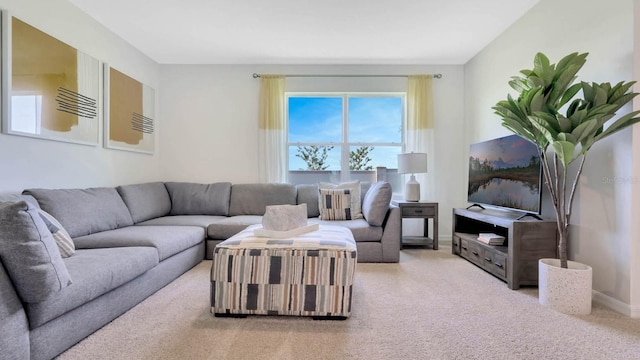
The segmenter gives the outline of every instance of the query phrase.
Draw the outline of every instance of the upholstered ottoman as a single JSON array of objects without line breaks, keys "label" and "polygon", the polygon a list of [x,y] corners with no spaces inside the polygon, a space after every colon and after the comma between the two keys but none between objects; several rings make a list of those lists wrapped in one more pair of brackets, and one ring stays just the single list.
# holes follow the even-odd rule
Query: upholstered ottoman
[{"label": "upholstered ottoman", "polygon": [[285,239],[278,239],[254,236],[254,230],[262,225],[253,225],[239,233],[217,245],[214,250],[211,274],[211,312],[218,316],[245,316],[250,314],[311,316],[317,318],[345,319],[350,315],[354,278],[357,260],[357,251],[352,232],[343,226],[320,225],[319,230]]}]

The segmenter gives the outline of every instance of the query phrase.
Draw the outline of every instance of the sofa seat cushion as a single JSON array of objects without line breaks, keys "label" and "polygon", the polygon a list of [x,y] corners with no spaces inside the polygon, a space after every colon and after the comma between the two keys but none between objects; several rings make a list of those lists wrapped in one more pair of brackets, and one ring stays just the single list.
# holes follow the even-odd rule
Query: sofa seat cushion
[{"label": "sofa seat cushion", "polygon": [[22,193],[36,198],[41,208],[56,218],[73,238],[107,230],[133,225],[133,221],[129,210],[115,188],[90,188],[86,189],[27,189]]},{"label": "sofa seat cushion", "polygon": [[86,249],[97,248],[148,246],[156,248],[159,260],[161,261],[167,258],[204,241],[205,237],[205,231],[202,227],[186,226],[132,226],[93,234],[73,239],[77,249],[80,248]]},{"label": "sofa seat cushion", "polygon": [[321,220],[318,218],[311,218],[308,223],[315,223],[327,225],[337,225],[346,227],[350,229],[356,242],[377,242],[381,241],[383,233],[383,227],[371,226],[365,219],[345,220]]},{"label": "sofa seat cushion", "polygon": [[[73,280],[72,284],[44,301],[25,305],[31,329],[35,328],[124,284],[141,275],[158,264],[158,257],[156,249],[152,247],[121,247],[119,248],[89,249],[77,249],[75,255],[63,260]],[[81,323],[69,326],[82,326]]]},{"label": "sofa seat cushion", "polygon": [[229,217],[214,223],[208,226],[207,233],[208,237],[212,239],[221,239],[225,240],[245,229],[247,226],[262,223],[262,216],[254,215],[239,215],[237,216]]},{"label": "sofa seat cushion", "polygon": [[206,215],[170,215],[148,220],[135,225],[146,226],[198,226],[207,229],[210,224],[214,223],[227,218],[226,216]]}]

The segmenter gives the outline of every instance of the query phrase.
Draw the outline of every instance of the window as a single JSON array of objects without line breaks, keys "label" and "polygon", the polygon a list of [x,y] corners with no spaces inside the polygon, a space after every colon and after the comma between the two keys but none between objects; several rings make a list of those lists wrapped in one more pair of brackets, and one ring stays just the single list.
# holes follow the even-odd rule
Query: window
[{"label": "window", "polygon": [[42,95],[19,95],[21,94],[11,96],[11,108],[12,130],[32,134],[41,134]]},{"label": "window", "polygon": [[396,93],[374,94],[329,94],[325,93],[305,94],[291,93],[287,95],[288,133],[288,157],[289,183],[314,183],[320,181],[330,181],[335,182],[353,180],[376,181],[376,168],[381,167],[392,169],[393,174],[397,177],[397,156],[403,150],[403,128],[405,94]]}]

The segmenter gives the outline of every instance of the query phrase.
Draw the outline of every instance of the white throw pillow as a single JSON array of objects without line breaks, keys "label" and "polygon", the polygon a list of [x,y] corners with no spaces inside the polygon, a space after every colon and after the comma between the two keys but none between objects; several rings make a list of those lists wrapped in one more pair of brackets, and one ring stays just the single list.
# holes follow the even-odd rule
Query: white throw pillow
[{"label": "white throw pillow", "polygon": [[346,182],[338,184],[324,183],[320,182],[318,186],[320,190],[325,189],[350,189],[351,199],[350,207],[351,211],[351,219],[362,219],[363,217],[361,206],[361,199],[360,180],[353,180],[355,181]]}]

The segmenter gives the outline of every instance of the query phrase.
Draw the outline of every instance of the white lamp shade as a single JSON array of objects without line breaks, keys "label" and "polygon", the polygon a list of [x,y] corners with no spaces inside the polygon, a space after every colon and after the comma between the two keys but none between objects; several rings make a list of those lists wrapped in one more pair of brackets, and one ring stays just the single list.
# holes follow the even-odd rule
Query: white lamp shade
[{"label": "white lamp shade", "polygon": [[404,154],[398,154],[398,174],[406,174],[427,173],[427,153],[406,153]]}]

